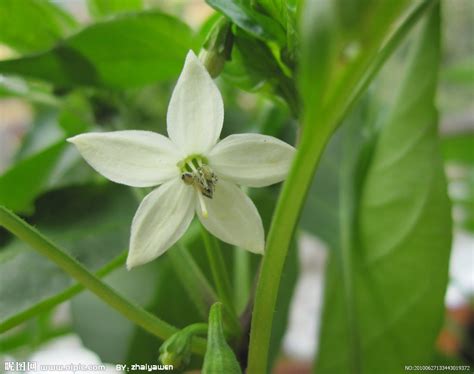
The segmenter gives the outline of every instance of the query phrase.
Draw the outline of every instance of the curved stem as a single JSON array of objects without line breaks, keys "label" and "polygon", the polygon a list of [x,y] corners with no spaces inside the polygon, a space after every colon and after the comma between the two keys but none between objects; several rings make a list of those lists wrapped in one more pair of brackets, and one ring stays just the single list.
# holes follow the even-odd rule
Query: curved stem
[{"label": "curved stem", "polygon": [[280,278],[284,265],[288,247],[292,236],[308,189],[313,177],[313,173],[332,131],[328,126],[318,127],[319,133],[311,137],[303,137],[286,182],[284,184],[268,236],[267,250],[263,260],[261,271],[257,287],[252,323],[249,352],[249,362],[248,373],[265,373],[267,368],[268,348],[271,337],[273,313],[280,282]]},{"label": "curved stem", "polygon": [[249,351],[248,374],[255,374],[266,373],[268,364],[268,352],[271,336],[273,315],[281,276],[291,238],[295,228],[307,193],[311,184],[315,170],[326,144],[335,129],[356,99],[362,94],[385,60],[400,42],[405,34],[416,22],[428,7],[429,0],[427,0],[412,12],[399,27],[401,30],[392,34],[384,49],[377,55],[378,44],[383,36],[382,32],[374,39],[367,53],[363,55],[346,71],[337,88],[324,104],[324,108],[312,109],[307,110],[305,122],[311,126],[306,126],[288,176],[284,184],[275,212],[270,231],[268,235],[266,253],[263,259],[261,273],[258,283],[252,321]]},{"label": "curved stem", "polygon": [[215,238],[208,233],[204,227],[201,228],[202,236],[205,246],[211,269],[212,275],[218,295],[222,302],[232,307],[231,287],[225,262],[222,256],[221,250],[219,245]]},{"label": "curved stem", "polygon": [[187,326],[180,331],[183,333],[190,333],[194,335],[207,335],[208,331],[208,324],[206,323],[196,323]]},{"label": "curved stem", "polygon": [[[5,320],[4,322],[0,324],[0,334],[16,326],[41,312],[52,309],[55,306],[65,301],[70,299],[77,294],[83,291],[85,287],[81,283],[76,283],[63,291],[39,303],[34,305],[27,309]],[[119,267],[125,264],[127,252],[124,252],[98,270],[95,274],[98,278],[101,278],[108,274]]]},{"label": "curved stem", "polygon": [[213,289],[190,253],[184,244],[179,243],[169,250],[167,254],[174,268],[177,275],[188,294],[189,297],[195,305],[202,318],[207,319],[208,313],[210,306],[218,299]]},{"label": "curved stem", "polygon": [[234,277],[233,281],[234,299],[234,303],[237,313],[241,313],[245,308],[249,299],[251,284],[250,253],[247,251],[239,248],[235,248],[234,255]]},{"label": "curved stem", "polygon": [[[167,338],[179,330],[167,323],[120,295],[114,290],[90,272],[79,262],[52,243],[34,228],[22,220],[17,216],[5,208],[0,206],[0,225],[28,244],[38,252],[48,258],[75,279],[109,305],[115,309],[127,318],[151,333],[163,339]],[[202,339],[195,339],[193,342],[193,350],[195,353],[204,354],[206,349],[206,342]]]},{"label": "curved stem", "polygon": [[206,229],[202,226],[201,231],[211,269],[212,275],[219,299],[224,305],[226,314],[225,315],[229,317],[227,321],[233,335],[240,335],[240,327],[233,303],[232,294],[232,290],[228,271],[226,269],[226,265],[218,242],[216,238],[208,233]]},{"label": "curved stem", "polygon": [[352,106],[353,106],[366,90],[369,85],[388,59],[403,40],[408,33],[426,12],[438,3],[438,0],[425,0],[417,5],[407,17],[403,23],[396,29],[374,58],[374,62],[369,68],[360,81],[357,87],[354,91],[350,99],[345,112],[348,112]]}]

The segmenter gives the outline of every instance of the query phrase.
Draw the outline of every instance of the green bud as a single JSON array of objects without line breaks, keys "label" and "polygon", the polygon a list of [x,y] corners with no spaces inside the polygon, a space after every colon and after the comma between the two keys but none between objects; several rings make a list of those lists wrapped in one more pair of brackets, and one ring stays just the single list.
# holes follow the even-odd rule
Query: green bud
[{"label": "green bud", "polygon": [[220,374],[224,373],[229,374],[241,374],[242,372],[238,362],[235,357],[234,353],[227,343],[224,335],[222,319],[222,303],[218,302],[213,305],[210,310],[207,348],[204,360],[202,371],[203,374]]},{"label": "green bud", "polygon": [[199,54],[199,58],[208,71],[212,78],[216,78],[223,70],[225,62],[231,58],[231,54],[233,42],[233,36],[231,28],[231,22],[224,17],[221,17],[212,28],[207,37]]},{"label": "green bud", "polygon": [[192,333],[185,331],[179,331],[166,340],[162,345],[159,350],[160,354],[159,359],[164,365],[173,365],[174,369],[182,368],[188,365],[190,361],[191,357],[191,347]]}]

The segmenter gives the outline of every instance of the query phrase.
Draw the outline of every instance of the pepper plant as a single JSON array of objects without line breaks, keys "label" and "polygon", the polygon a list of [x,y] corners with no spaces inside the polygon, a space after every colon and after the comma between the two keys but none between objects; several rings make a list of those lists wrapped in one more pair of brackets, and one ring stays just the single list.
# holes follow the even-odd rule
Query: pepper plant
[{"label": "pepper plant", "polygon": [[[438,114],[435,103],[440,55],[440,0],[205,0],[215,13],[193,30],[182,20],[139,0],[87,1],[91,20],[81,23],[56,2],[36,0],[0,1],[0,42],[11,48],[11,56],[0,61],[0,96],[20,98],[34,109],[34,124],[24,138],[9,168],[0,177],[0,270],[0,349],[15,355],[62,334],[73,332],[106,363],[170,363],[177,371],[201,367],[204,373],[267,373],[273,369],[287,325],[289,307],[298,273],[298,241],[303,231],[320,237],[328,247],[321,330],[313,369],[318,373],[403,373],[405,365],[434,363],[435,342],[443,320],[452,224],[438,133]],[[70,299],[72,323],[59,329],[51,321],[56,306]]]}]

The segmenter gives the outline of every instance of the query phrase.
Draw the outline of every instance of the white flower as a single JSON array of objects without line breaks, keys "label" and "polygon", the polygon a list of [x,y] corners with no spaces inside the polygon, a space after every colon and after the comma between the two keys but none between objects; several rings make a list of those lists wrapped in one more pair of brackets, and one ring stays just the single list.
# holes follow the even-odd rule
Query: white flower
[{"label": "white flower", "polygon": [[95,170],[114,182],[137,187],[161,186],[146,196],[140,205],[132,222],[130,248],[127,264],[128,268],[148,262],[164,253],[184,234],[196,213],[205,228],[219,239],[256,253],[264,253],[264,230],[258,211],[248,196],[237,186],[262,187],[282,181],[286,176],[294,151],[293,147],[273,137],[257,134],[237,134],[218,141],[223,125],[223,103],[219,90],[198,58],[190,51],[187,56],[184,67],[171,98],[167,115],[167,130],[169,138],[153,132],[136,130],[81,134],[67,140],[76,145],[83,157]]}]

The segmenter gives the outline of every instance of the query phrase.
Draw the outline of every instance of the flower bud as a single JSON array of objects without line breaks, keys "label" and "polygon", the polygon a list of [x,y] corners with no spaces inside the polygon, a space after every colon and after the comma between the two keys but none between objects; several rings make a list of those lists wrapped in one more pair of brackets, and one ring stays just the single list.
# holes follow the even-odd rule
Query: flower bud
[{"label": "flower bud", "polygon": [[241,374],[242,372],[238,362],[235,357],[234,353],[227,343],[224,335],[222,319],[222,303],[219,302],[214,304],[211,308],[209,316],[209,324],[207,348],[204,360],[202,371],[203,374],[220,374],[224,373],[229,374]]},{"label": "flower bud", "polygon": [[212,78],[216,78],[222,71],[227,60],[230,60],[233,42],[233,35],[231,29],[231,22],[224,17],[221,17],[215,24],[208,35],[199,54],[199,58],[208,71]]},{"label": "flower bud", "polygon": [[191,345],[192,333],[184,331],[179,331],[166,340],[162,345],[159,350],[160,354],[159,359],[164,365],[173,365],[174,369],[182,368],[188,365],[190,361],[191,357]]}]

